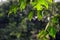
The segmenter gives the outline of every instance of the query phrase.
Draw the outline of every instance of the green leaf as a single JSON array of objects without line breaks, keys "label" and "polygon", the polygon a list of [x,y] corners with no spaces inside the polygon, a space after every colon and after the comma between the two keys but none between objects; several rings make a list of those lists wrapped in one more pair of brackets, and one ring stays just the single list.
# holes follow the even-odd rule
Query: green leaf
[{"label": "green leaf", "polygon": [[[37,9],[37,10],[42,10],[44,5],[45,6],[47,10],[48,9],[48,2],[46,0],[37,0],[36,2],[34,3],[34,2],[31,2],[34,3],[34,7],[33,8]],[[36,4],[35,3],[36,3]]]},{"label": "green leaf", "polygon": [[36,6],[37,2],[37,0],[35,0],[31,2],[31,4],[33,7]]},{"label": "green leaf", "polygon": [[44,40],[48,40],[45,36],[43,39]]},{"label": "green leaf", "polygon": [[58,19],[59,18],[56,17],[52,18],[52,23],[58,23]]},{"label": "green leaf", "polygon": [[10,15],[13,11],[15,15],[16,14],[18,6],[16,5],[12,5],[10,8],[8,15]]},{"label": "green leaf", "polygon": [[21,34],[20,33],[16,33],[17,38],[20,38]]},{"label": "green leaf", "polygon": [[20,10],[23,11],[21,10],[25,9],[26,5],[26,1],[24,0],[22,0],[20,3]]},{"label": "green leaf", "polygon": [[35,2],[32,2],[31,5],[34,6],[38,3]]},{"label": "green leaf", "polygon": [[37,11],[37,16],[39,21],[42,20],[42,13],[39,11]]},{"label": "green leaf", "polygon": [[46,7],[47,10],[48,8],[48,2],[45,0],[38,0],[38,3]]},{"label": "green leaf", "polygon": [[33,17],[33,12],[31,11],[28,16],[28,20],[29,18],[30,22]]},{"label": "green leaf", "polygon": [[54,39],[56,35],[56,29],[53,27],[49,27],[49,33]]},{"label": "green leaf", "polygon": [[0,13],[0,17],[3,17],[5,15],[2,13]]},{"label": "green leaf", "polygon": [[37,36],[38,38],[42,38],[46,36],[47,34],[48,33],[44,30],[42,30],[42,32],[41,30]]},{"label": "green leaf", "polygon": [[38,10],[42,10],[43,9],[41,5],[39,3],[35,6],[33,7]]},{"label": "green leaf", "polygon": [[17,8],[16,6],[13,10],[13,11],[16,15],[17,9]]},{"label": "green leaf", "polygon": [[48,0],[48,2],[52,3],[54,1],[52,0]]},{"label": "green leaf", "polygon": [[14,35],[18,38],[20,38],[20,36],[21,34],[17,32],[15,33],[16,32],[11,32],[10,35]]},{"label": "green leaf", "polygon": [[13,35],[14,33],[15,32],[11,32],[10,35]]}]

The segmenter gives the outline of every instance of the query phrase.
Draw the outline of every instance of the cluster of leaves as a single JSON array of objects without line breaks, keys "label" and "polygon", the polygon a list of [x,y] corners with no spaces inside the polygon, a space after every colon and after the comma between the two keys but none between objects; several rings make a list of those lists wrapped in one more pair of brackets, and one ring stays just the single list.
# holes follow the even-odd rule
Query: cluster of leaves
[{"label": "cluster of leaves", "polygon": [[[8,16],[10,16],[11,14],[16,14],[15,16],[17,15],[18,9],[20,12],[23,12],[26,9],[27,5],[31,5],[32,7],[31,11],[28,13],[27,18],[28,18],[28,20],[30,20],[31,21],[32,20],[35,13],[34,12],[34,10],[36,10],[37,19],[40,21],[43,19],[44,16],[43,16],[42,11],[44,10],[45,11],[45,10],[49,10],[49,5],[52,5],[52,2],[53,0],[29,0],[29,1],[28,0],[18,0],[17,2],[18,2],[18,5],[15,4],[13,4],[10,6],[10,9],[8,13]],[[58,24],[58,18],[54,15],[53,18],[50,19],[50,21],[47,23],[47,25],[46,25],[46,30],[45,29],[41,30],[38,34],[37,36],[39,39],[41,39],[41,40],[48,40],[48,38],[46,37],[48,35],[49,36],[49,35],[52,36],[54,39],[56,35],[56,29],[55,29],[56,27],[53,27]],[[21,30],[26,31],[27,30],[27,25],[26,25],[26,22],[25,22],[26,20],[25,20],[26,17],[25,16],[22,17],[23,20],[22,21],[20,20],[19,22],[21,21],[21,23],[19,24],[20,27],[19,27],[16,29],[16,25],[13,22],[11,23],[12,26],[11,27],[14,27],[14,31],[11,32],[10,35],[14,35],[17,36],[17,38],[19,39],[21,35],[20,31],[21,32]],[[18,30],[20,28],[19,32],[16,31],[15,30]],[[0,16],[2,16],[2,14],[0,14]],[[49,15],[49,12],[48,12]],[[13,29],[13,28],[10,28]],[[52,11],[50,10],[50,11]],[[48,24],[48,23],[50,23]],[[47,15],[46,16],[47,16]],[[12,24],[13,23],[13,24]],[[17,23],[16,23],[17,24]],[[13,24],[14,24],[14,25]],[[20,28],[21,27],[21,28]],[[25,29],[26,29],[26,30]],[[15,31],[15,32],[14,31]]]},{"label": "cluster of leaves", "polygon": [[[45,8],[48,9],[49,3],[52,3],[52,0],[30,0],[29,2],[28,0],[19,0],[19,5],[14,5],[14,4],[11,7],[9,12],[9,14],[13,12],[16,13],[17,12],[17,9],[20,9],[20,11],[24,10],[28,4],[31,4],[31,5],[33,7],[32,10],[37,10],[37,13],[36,13],[38,17],[38,20],[41,20],[42,19],[42,15],[39,15],[42,14],[40,11],[42,11],[44,9],[44,6]],[[30,16],[28,17],[30,21],[33,18],[33,12],[31,11],[31,13],[30,12],[28,16]],[[31,14],[31,15],[30,15]],[[31,17],[30,17],[31,16]]]},{"label": "cluster of leaves", "polygon": [[[18,8],[19,9],[21,10],[19,11],[23,11],[29,3],[32,7],[32,12],[31,10],[28,16],[28,19],[31,21],[33,17],[34,13],[33,11],[36,10],[37,11],[36,14],[39,21],[42,20],[43,16],[42,17],[42,12],[41,11],[45,9],[48,10],[49,8],[49,4],[53,4],[52,3],[53,0],[28,0],[30,1],[26,0],[19,0],[19,5],[15,6],[17,5],[12,5],[12,7],[10,9],[9,14],[13,12],[16,13]],[[42,39],[47,40],[46,37],[43,36],[46,36],[48,34],[53,37],[54,38],[55,38],[56,32],[56,31],[53,26],[51,28],[49,25],[50,25],[52,24],[47,25],[50,27],[48,27],[48,32],[47,34],[46,30],[44,31],[43,29],[38,35],[38,37]],[[54,17],[53,19],[52,17],[52,23],[56,23],[57,21],[55,20],[58,20]],[[51,22],[50,21],[50,23],[51,23]],[[43,35],[43,33],[44,33],[44,34]],[[44,37],[44,38],[43,39],[43,37]]]}]

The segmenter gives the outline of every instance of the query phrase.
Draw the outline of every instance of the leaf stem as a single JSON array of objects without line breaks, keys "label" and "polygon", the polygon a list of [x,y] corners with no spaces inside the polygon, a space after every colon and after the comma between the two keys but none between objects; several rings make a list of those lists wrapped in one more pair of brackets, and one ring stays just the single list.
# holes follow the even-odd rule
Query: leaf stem
[{"label": "leaf stem", "polygon": [[45,28],[45,32],[46,31],[48,27],[50,22],[48,22]]}]

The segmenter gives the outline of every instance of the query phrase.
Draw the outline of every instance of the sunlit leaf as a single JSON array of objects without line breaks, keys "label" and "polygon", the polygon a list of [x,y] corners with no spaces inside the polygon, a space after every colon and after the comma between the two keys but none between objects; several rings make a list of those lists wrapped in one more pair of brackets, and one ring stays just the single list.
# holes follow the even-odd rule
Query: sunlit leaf
[{"label": "sunlit leaf", "polygon": [[38,10],[42,10],[43,9],[41,5],[39,3],[35,6],[33,7]]},{"label": "sunlit leaf", "polygon": [[42,20],[42,13],[39,11],[37,11],[37,16],[39,21]]},{"label": "sunlit leaf", "polygon": [[38,3],[46,7],[47,10],[48,8],[48,2],[45,0],[38,0]]},{"label": "sunlit leaf", "polygon": [[54,1],[52,0],[48,0],[48,2],[52,3]]},{"label": "sunlit leaf", "polygon": [[25,9],[26,5],[26,0],[20,0],[20,10],[23,11],[21,10]]},{"label": "sunlit leaf", "polygon": [[44,30],[43,30],[39,32],[38,37],[38,38],[42,38],[47,35],[47,32]]},{"label": "sunlit leaf", "polygon": [[42,10],[44,5],[44,8],[45,6],[47,10],[48,8],[48,2],[45,0],[37,0],[36,5],[33,1],[32,3],[34,3],[34,8],[38,10]]},{"label": "sunlit leaf", "polygon": [[13,9],[14,13],[18,12],[17,11],[17,7],[16,7]]},{"label": "sunlit leaf", "polygon": [[28,20],[29,18],[30,22],[33,17],[33,12],[31,11],[28,16]]}]

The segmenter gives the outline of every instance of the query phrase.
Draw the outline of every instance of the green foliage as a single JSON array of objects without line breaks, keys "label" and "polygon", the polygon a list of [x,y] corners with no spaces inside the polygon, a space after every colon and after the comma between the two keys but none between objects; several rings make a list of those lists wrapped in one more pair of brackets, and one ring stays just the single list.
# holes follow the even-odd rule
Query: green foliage
[{"label": "green foliage", "polygon": [[31,11],[28,16],[29,20],[30,20],[30,22],[33,17],[33,12]]},{"label": "green foliage", "polygon": [[20,8],[21,12],[24,8],[25,10],[25,8],[27,4],[26,5],[26,0],[19,0]]},{"label": "green foliage", "polygon": [[55,27],[51,27],[51,25],[48,29],[49,35],[53,37],[54,39],[56,36],[56,31]]},{"label": "green foliage", "polygon": [[42,13],[39,11],[37,11],[37,16],[39,21],[42,20]]},{"label": "green foliage", "polygon": [[0,17],[3,17],[4,14],[0,13]]},{"label": "green foliage", "polygon": [[12,5],[10,8],[8,15],[10,15],[12,13],[16,14],[18,6],[16,5]]},{"label": "green foliage", "polygon": [[21,33],[15,32],[14,31],[10,33],[11,36],[14,35],[18,38],[20,38]]},{"label": "green foliage", "polygon": [[[39,22],[41,20],[43,19],[43,16],[42,16],[42,11],[48,10],[51,11],[51,10],[49,10],[49,3],[51,4],[52,3],[52,0],[35,0],[30,3],[28,3],[27,0],[19,0],[19,5],[16,5],[14,4],[10,8],[8,15],[12,14],[12,13],[17,14],[17,11],[19,9],[20,12],[23,12],[23,10],[25,10],[26,7],[27,7],[28,4],[32,6],[32,9],[31,10],[29,10],[30,12],[28,13],[28,16],[26,18],[25,15],[22,16],[18,16],[21,17],[22,21],[19,19],[19,23],[18,22],[19,26],[18,27],[16,26],[17,22],[15,22],[16,20],[14,18],[11,18],[14,19],[11,24],[9,24],[9,26],[10,28],[9,29],[13,30],[14,29],[14,31],[9,34],[12,36],[12,35],[15,35],[19,39],[21,35],[21,33],[20,33],[22,31],[22,32],[27,32],[28,31],[27,25],[28,23],[26,22],[27,18],[31,21],[35,13],[33,12],[35,10],[38,12],[36,14],[37,15],[37,18]],[[52,19],[50,19],[50,21],[49,20],[50,24],[48,25],[48,28],[45,30],[42,28],[43,30],[40,31],[37,35],[38,39],[41,39],[41,40],[48,40],[48,38],[46,38],[46,35],[48,34],[54,38],[56,37],[56,30],[54,26],[55,23],[58,23],[58,18],[54,16],[54,15]],[[19,32],[14,32],[15,30],[19,30]],[[3,16],[3,14],[0,14],[0,17],[2,17]],[[50,15],[49,12],[48,13],[49,15],[45,15],[45,16],[49,16]],[[15,22],[14,24],[13,22]],[[34,30],[34,28],[32,28]],[[44,13],[43,13],[44,16]],[[30,25],[29,28],[30,28]],[[45,9],[43,10],[43,9]],[[47,11],[46,12],[47,13]],[[47,31],[49,31],[47,32]],[[30,1],[29,1],[30,2]],[[31,11],[32,10],[32,11]],[[23,13],[22,14],[23,14]],[[20,15],[20,14],[19,14]],[[18,18],[18,17],[17,17]],[[11,20],[11,19],[10,20]],[[12,24],[13,23],[13,24]],[[31,23],[32,24],[32,23]],[[38,24],[38,23],[37,24]],[[40,25],[40,24],[39,24]],[[52,24],[52,25],[51,25]],[[11,26],[11,27],[10,27]],[[40,26],[39,26],[40,27]],[[30,30],[30,29],[29,29]],[[36,29],[35,29],[36,30]],[[26,35],[26,34],[25,35]]]},{"label": "green foliage", "polygon": [[48,8],[48,2],[45,0],[37,0],[33,2],[32,1],[32,5],[35,7],[32,7],[38,10],[42,10],[44,5],[46,8],[47,10]]},{"label": "green foliage", "polygon": [[52,0],[48,0],[48,2],[52,3],[54,1]]},{"label": "green foliage", "polygon": [[48,2],[45,0],[41,0],[37,1],[41,4],[42,7],[42,5],[46,7],[47,10],[48,8]]},{"label": "green foliage", "polygon": [[35,6],[33,7],[38,10],[42,10],[43,9],[41,5],[39,3]]},{"label": "green foliage", "polygon": [[[44,7],[47,9],[48,9],[48,4],[49,6],[48,2],[52,2],[52,0],[47,1],[49,0],[33,0],[35,1],[32,0],[31,4],[33,7],[33,9],[42,11]],[[29,3],[28,4],[27,0],[19,0],[20,11],[24,10]],[[17,11],[18,5],[13,5],[12,8],[10,8],[9,14],[13,12],[16,13]],[[37,13],[38,19],[42,19],[43,18],[39,15],[38,14],[40,13]],[[33,15],[32,14],[32,16],[33,16]],[[39,16],[40,16],[40,17],[39,18]],[[28,18],[29,18],[29,17],[28,16]],[[31,20],[31,19],[30,18],[30,20]]]},{"label": "green foliage", "polygon": [[47,32],[45,30],[41,30],[38,35],[38,38],[44,38],[42,37],[46,36]]},{"label": "green foliage", "polygon": [[25,31],[23,32],[27,31],[27,27],[26,18],[25,18],[21,21],[20,25],[20,29],[22,30],[19,31]]},{"label": "green foliage", "polygon": [[47,33],[48,34],[45,30],[41,30],[38,34],[37,37],[42,40],[48,40],[46,37]]},{"label": "green foliage", "polygon": [[[49,7],[49,3],[52,3],[52,0],[34,0],[34,1],[31,1],[31,5],[33,6],[33,9],[37,10],[37,13],[36,14],[39,21],[42,20],[43,16],[42,16],[42,12],[41,12],[44,9],[44,7],[48,10]],[[27,0],[19,0],[19,8],[20,8],[20,11],[23,11],[29,3],[27,3]],[[38,38],[43,38],[44,40],[48,40],[46,38],[43,38],[45,36],[47,35],[47,32],[45,30],[43,30],[38,34]],[[49,33],[52,37],[55,38],[55,33],[56,33],[55,29],[54,28],[49,28]],[[11,13],[13,12],[16,13],[17,11],[18,6],[14,5],[12,6],[12,8],[10,8],[9,15],[10,15],[10,13]],[[33,18],[33,15],[34,15],[33,11],[32,11],[29,13],[28,18],[31,21],[31,19]],[[52,18],[52,22],[55,23],[57,22],[57,18]],[[21,25],[23,24],[22,28],[24,25],[27,25],[24,22],[21,22],[22,24]],[[18,35],[17,37],[19,37]],[[48,2],[49,2],[49,3]],[[24,21],[24,20],[23,21]]]},{"label": "green foliage", "polygon": [[58,17],[56,16],[51,19],[52,23],[58,23]]}]

